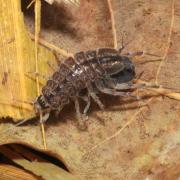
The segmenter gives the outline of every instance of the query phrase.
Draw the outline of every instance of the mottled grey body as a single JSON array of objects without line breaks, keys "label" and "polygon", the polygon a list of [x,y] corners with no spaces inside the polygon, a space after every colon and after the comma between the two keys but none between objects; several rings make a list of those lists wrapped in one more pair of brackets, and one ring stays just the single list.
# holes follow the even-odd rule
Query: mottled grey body
[{"label": "mottled grey body", "polygon": [[[99,106],[103,109],[103,105],[102,104],[96,95],[100,92],[108,94],[123,96],[129,96],[129,93],[122,91],[125,90],[134,88],[130,81],[134,78],[135,74],[135,69],[133,64],[127,56],[121,56],[119,52],[115,49],[107,48],[101,48],[101,49],[83,52],[76,53],[74,57],[69,57],[59,65],[58,69],[47,82],[45,86],[42,89],[42,94],[36,99],[35,106],[36,112],[43,111],[47,109],[59,111],[67,104],[72,100],[75,101],[75,105],[77,106],[77,98],[81,97],[88,103],[89,103],[84,111],[85,114],[89,108],[90,102],[89,97],[91,97],[97,102]],[[86,94],[82,97],[81,92],[86,90]],[[78,108],[80,107],[76,107],[77,111],[79,111]]]}]

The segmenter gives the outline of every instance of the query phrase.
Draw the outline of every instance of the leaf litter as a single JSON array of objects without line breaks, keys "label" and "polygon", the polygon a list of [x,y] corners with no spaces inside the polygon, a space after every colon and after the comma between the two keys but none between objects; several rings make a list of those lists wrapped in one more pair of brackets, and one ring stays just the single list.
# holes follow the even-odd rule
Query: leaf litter
[{"label": "leaf litter", "polygon": [[[51,119],[45,124],[47,147],[48,151],[51,151],[60,155],[69,167],[70,171],[84,179],[102,179],[106,178],[113,179],[119,178],[124,179],[128,179],[152,177],[151,173],[156,174],[158,165],[163,165],[163,172],[167,171],[169,167],[173,168],[175,162],[177,168],[180,157],[172,158],[171,152],[178,152],[179,148],[179,124],[178,120],[180,116],[179,111],[179,102],[165,97],[152,97],[148,100],[144,99],[140,102],[133,102],[129,100],[111,98],[111,103],[108,97],[103,97],[104,103],[108,105],[104,112],[98,110],[94,103],[89,115],[88,126],[88,130],[84,132],[79,131],[76,126],[75,114],[73,112],[73,106],[61,113],[59,119]],[[77,31],[83,38],[72,39],[67,33],[62,32],[64,36],[59,36],[61,30],[57,31],[53,30],[51,34],[46,29],[42,29],[42,36],[47,42],[68,50],[68,52],[73,53],[80,50],[84,50],[107,46],[113,47],[113,42],[117,41],[117,47],[121,46],[121,39],[123,30],[127,34],[125,40],[130,43],[126,46],[126,51],[130,51],[145,50],[150,53],[163,55],[159,66],[159,62],[149,63],[137,67],[137,73],[144,71],[143,75],[141,79],[147,82],[156,82],[158,77],[158,83],[169,87],[179,89],[180,85],[178,81],[178,76],[173,72],[178,66],[177,61],[179,57],[177,47],[179,42],[174,39],[178,38],[178,29],[180,28],[177,24],[179,18],[176,14],[176,8],[180,4],[176,1],[153,1],[153,3],[148,1],[115,1],[111,4],[111,14],[113,11],[113,16],[109,14],[109,9],[108,4],[112,1],[95,1],[83,2],[78,9],[69,10],[77,20],[68,22],[71,27],[77,27]],[[43,149],[41,137],[41,132],[38,126],[34,125],[25,125],[20,127],[16,127],[6,134],[1,137],[1,144],[16,142],[27,143],[33,147]],[[116,39],[112,34],[110,17],[114,17],[114,27],[113,34],[117,33]],[[8,123],[1,124],[3,130],[15,125]],[[138,92],[151,96],[153,95],[150,91],[146,90],[146,92]],[[99,117],[104,120],[105,126],[98,121]],[[138,61],[140,61],[150,57],[144,56]],[[176,83],[168,83],[168,79]],[[180,95],[177,92],[174,99]],[[114,105],[118,107],[113,111]],[[120,111],[122,106],[125,110]],[[142,106],[147,103],[149,106]],[[68,111],[72,108],[72,112]],[[168,66],[168,73],[166,68]]]}]

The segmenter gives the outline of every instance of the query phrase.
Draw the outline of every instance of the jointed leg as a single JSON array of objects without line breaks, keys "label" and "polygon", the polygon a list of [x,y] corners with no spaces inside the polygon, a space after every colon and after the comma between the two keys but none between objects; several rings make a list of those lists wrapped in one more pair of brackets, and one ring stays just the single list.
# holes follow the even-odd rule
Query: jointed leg
[{"label": "jointed leg", "polygon": [[92,85],[89,85],[88,90],[89,94],[98,105],[102,111],[103,109],[104,111],[104,106],[102,102],[100,100],[98,96],[94,93]]},{"label": "jointed leg", "polygon": [[101,110],[104,110],[104,106],[102,102],[101,102],[99,98],[94,92],[90,92],[90,95],[96,103],[97,103]]},{"label": "jointed leg", "polygon": [[58,117],[60,113],[63,108],[63,106],[60,106],[55,112],[55,117]]},{"label": "jointed leg", "polygon": [[118,84],[113,84],[115,85],[110,87],[117,90],[124,90],[133,89],[142,88],[146,86],[145,84],[140,84],[126,83],[116,83]]},{"label": "jointed leg", "polygon": [[45,113],[44,116],[43,114],[41,119],[40,117],[40,123],[43,123],[47,121],[49,117],[50,113],[49,112]]},{"label": "jointed leg", "polygon": [[134,98],[134,99],[138,100],[141,99],[137,96],[132,95],[130,92],[121,92],[114,89],[105,88],[105,87],[101,89],[101,93],[102,91],[103,93],[115,96],[130,97]]},{"label": "jointed leg", "polygon": [[84,120],[81,113],[80,112],[80,108],[78,98],[74,98],[75,107],[76,111],[77,121],[78,119],[78,124],[80,129],[83,130],[87,128]]},{"label": "jointed leg", "polygon": [[137,96],[135,96],[130,93],[131,92],[125,92],[119,91],[117,90],[122,90],[131,89],[129,85],[127,83],[127,87],[125,83],[121,84],[120,83],[118,88],[116,84],[116,90],[115,87],[113,89],[107,86],[104,86],[104,84],[99,82],[100,83],[96,83],[96,85],[99,90],[100,91],[106,94],[112,95],[115,96],[130,97],[134,98],[138,100],[140,98]]},{"label": "jointed leg", "polygon": [[158,88],[159,86],[155,84],[147,84],[143,83],[139,84],[134,84],[131,82],[124,83],[120,83],[116,82],[116,80],[110,78],[110,79],[97,82],[96,85],[97,86],[110,88],[118,90],[126,90],[131,89],[146,88]]},{"label": "jointed leg", "polygon": [[153,84],[147,84],[143,83],[139,84],[127,83],[118,83],[112,87],[117,90],[124,90],[133,89],[137,89],[142,88],[140,89],[145,88],[159,88],[159,85]]},{"label": "jointed leg", "polygon": [[90,98],[90,96],[89,95],[85,95],[83,96],[79,96],[82,100],[86,102],[86,105],[84,109],[83,113],[86,117],[86,115],[89,109],[91,103]]},{"label": "jointed leg", "polygon": [[134,84],[130,82],[128,83],[116,83],[115,81],[113,82],[114,81],[110,82],[109,79],[106,83],[106,81],[102,81],[96,82],[96,86],[98,89],[100,91],[106,94],[108,94],[116,96],[131,97],[136,99],[137,100],[141,99],[137,96],[132,95],[131,92],[127,92],[121,91],[119,90],[128,90],[142,88],[157,88],[160,86],[156,85],[146,85],[145,83],[139,84]]},{"label": "jointed leg", "polygon": [[50,106],[49,108],[48,108],[44,110],[39,110],[36,112],[37,114],[40,118],[40,123],[43,123],[47,121],[50,115],[50,113],[52,109]]}]

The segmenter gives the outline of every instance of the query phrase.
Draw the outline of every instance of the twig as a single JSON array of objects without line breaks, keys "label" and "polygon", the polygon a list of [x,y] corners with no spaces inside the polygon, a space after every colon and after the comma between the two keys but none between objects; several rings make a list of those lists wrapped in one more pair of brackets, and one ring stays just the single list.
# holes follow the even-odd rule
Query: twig
[{"label": "twig", "polygon": [[27,7],[28,10],[32,5],[34,2],[35,4],[35,0],[32,0]]},{"label": "twig", "polygon": [[156,77],[156,81],[155,81],[157,85],[158,83],[158,77],[163,64],[165,61],[168,54],[168,52],[170,47],[170,43],[172,34],[172,30],[174,25],[174,13],[175,9],[174,11],[175,7],[175,0],[172,0],[172,9],[171,13],[172,11],[171,15],[172,13],[171,21],[171,25],[170,26],[168,38],[167,45],[165,52],[162,58],[162,61],[161,61],[157,71]]},{"label": "twig", "polygon": [[118,48],[117,37],[116,29],[115,22],[114,13],[113,12],[111,0],[107,0],[109,8],[111,18],[112,28],[113,37],[114,47],[116,50]]},{"label": "twig", "polygon": [[[66,57],[74,56],[73,55],[72,53],[69,53],[63,49],[60,48],[48,42],[41,38],[38,38],[38,42],[42,45],[52,50],[57,52],[63,56]],[[29,33],[30,36],[32,40],[35,40],[35,36],[33,34]]]},{"label": "twig", "polygon": [[180,93],[174,92],[172,92],[172,91],[165,88],[160,88],[156,89],[152,88],[147,88],[150,90],[163,95],[170,98],[177,100],[180,100]]},{"label": "twig", "polygon": [[[35,5],[35,55],[36,69],[36,73],[39,73],[38,64],[38,43],[39,39],[40,27],[41,21],[40,23],[41,15],[41,0],[36,0]],[[45,134],[44,125],[42,119],[42,113],[40,110],[40,120],[42,135],[44,147],[44,149],[47,149]],[[39,97],[40,94],[39,79],[39,78],[37,75],[36,77],[37,93]]]},{"label": "twig", "polygon": [[180,100],[180,93],[178,92],[174,92],[178,90],[176,89],[163,87],[161,86],[157,88],[153,88],[149,87],[152,86],[152,83],[149,83],[145,81],[139,80],[137,80],[138,83],[142,83],[147,85],[148,86],[144,88],[155,92],[162,95],[176,100]]}]

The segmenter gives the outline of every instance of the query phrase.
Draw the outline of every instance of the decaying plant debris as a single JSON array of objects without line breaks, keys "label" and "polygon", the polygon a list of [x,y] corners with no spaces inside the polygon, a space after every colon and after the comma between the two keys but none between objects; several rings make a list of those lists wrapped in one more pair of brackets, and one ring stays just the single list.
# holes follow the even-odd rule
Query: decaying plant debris
[{"label": "decaying plant debris", "polygon": [[[7,2],[2,0],[0,10],[2,19],[0,37],[1,48],[0,49],[1,69],[3,83],[0,87],[0,93],[5,96],[2,96],[0,112],[1,116],[10,116],[17,120],[27,118],[34,116],[32,106],[20,101],[32,101],[37,95],[37,90],[36,77],[31,77],[27,76],[27,72],[34,72],[37,66],[40,74],[51,75],[53,71],[46,63],[50,60],[51,64],[56,64],[53,53],[51,49],[72,53],[82,50],[95,49],[99,47],[106,47],[121,46],[122,32],[126,33],[124,39],[127,43],[124,53],[141,50],[158,56],[163,60],[152,62],[155,57],[147,55],[138,58],[136,61],[145,61],[151,59],[151,63],[137,64],[136,69],[138,74],[142,73],[141,80],[148,82],[155,82],[169,88],[180,89],[180,84],[178,71],[179,69],[179,31],[180,27],[178,23],[180,17],[177,13],[180,6],[179,2],[174,0],[170,1],[139,1],[135,0],[131,1],[121,1],[117,0],[111,1],[104,1],[100,0],[90,1],[82,1],[79,7],[76,6],[70,7],[63,5],[56,7],[54,5],[42,5],[41,18],[43,25],[43,17],[49,17],[48,21],[41,27],[40,42],[44,46],[36,45],[38,54],[35,62],[33,35],[29,35],[28,31],[34,33],[34,25],[33,17],[28,13],[23,12],[26,16],[26,25],[24,24],[23,17],[20,8],[20,0]],[[168,92],[169,96],[161,96],[159,93],[146,90],[135,92],[143,98],[139,102],[128,99],[122,99],[105,96],[101,96],[106,107],[105,111],[101,112],[94,103],[89,115],[88,126],[88,130],[84,132],[80,131],[76,128],[75,114],[71,105],[61,113],[58,119],[54,118],[50,119],[45,125],[47,146],[47,150],[56,154],[67,166],[70,172],[82,179],[159,179],[178,179],[180,166],[179,145],[180,134],[179,127],[180,112],[179,95],[171,90]],[[0,143],[5,144],[13,142],[20,142],[29,145],[38,149],[43,149],[41,131],[38,125],[32,122],[17,127],[11,122],[3,120],[0,126],[1,132],[6,132],[1,135]],[[36,29],[35,41],[38,42],[38,29]],[[53,17],[52,13],[55,8],[57,13]],[[43,79],[39,77],[39,82],[45,83]],[[63,59],[61,55],[58,58]],[[44,47],[48,45],[48,49]],[[39,87],[41,90],[41,83]]]}]

